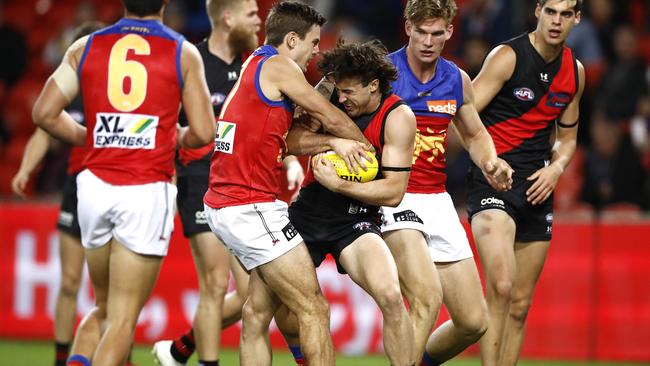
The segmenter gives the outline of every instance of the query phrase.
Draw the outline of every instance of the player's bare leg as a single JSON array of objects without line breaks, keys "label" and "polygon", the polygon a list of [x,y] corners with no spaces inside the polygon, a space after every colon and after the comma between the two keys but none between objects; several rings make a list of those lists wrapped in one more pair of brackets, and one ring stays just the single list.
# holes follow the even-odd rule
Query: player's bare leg
[{"label": "player's bare leg", "polygon": [[[384,341],[384,347],[391,364],[395,366],[413,365],[413,350],[414,342],[413,329],[400,292],[398,275],[395,261],[385,243],[377,234],[364,234],[344,249],[341,253],[339,260],[353,281],[362,287],[375,301],[383,313]],[[301,342],[305,339],[301,334]]]},{"label": "player's bare leg", "polygon": [[524,243],[519,242],[515,243],[515,257],[517,266],[516,275],[511,294],[511,299],[508,316],[505,324],[499,361],[500,366],[516,365],[525,334],[525,330],[526,320],[531,303],[534,289],[543,268],[549,246],[549,241],[539,241]]},{"label": "player's bare leg", "polygon": [[61,274],[60,287],[57,296],[55,308],[54,325],[54,338],[56,343],[70,343],[72,339],[73,335],[74,326],[76,322],[77,298],[82,276],[84,261],[84,251],[79,238],[59,230],[59,252],[61,268]]},{"label": "player's bare leg", "polygon": [[[109,257],[102,253],[98,253],[94,250],[86,250],[86,257],[90,268],[99,262],[104,264],[108,259],[108,293],[106,306],[106,314],[105,329],[95,352],[92,363],[93,366],[115,366],[122,365],[126,360],[131,347],[132,338],[140,311],[149,297],[159,272],[163,257],[141,255],[131,251],[119,243],[114,239],[110,244],[100,249],[108,248],[110,252]],[[94,279],[91,273],[94,287],[95,285]]]},{"label": "player's bare leg", "polygon": [[223,305],[222,324],[222,330],[237,322],[241,319],[243,303],[247,300],[249,284],[249,275],[234,256],[229,255],[230,269],[235,281],[235,290],[226,294]]},{"label": "player's bare leg", "polygon": [[[259,324],[268,324],[276,309],[269,315],[267,311],[260,316],[255,306],[258,306],[258,297],[264,296],[264,291],[258,291],[259,285],[252,282],[261,280],[270,288],[280,301],[286,305],[297,316],[302,350],[311,366],[334,365],[334,356],[332,342],[329,329],[329,309],[326,301],[320,289],[313,264],[305,244],[302,243],[290,251],[270,262],[255,268],[256,275],[251,277],[250,283],[249,298],[244,306],[243,313],[244,329],[247,323],[254,324],[259,328]],[[248,336],[258,337],[259,329],[252,328],[253,333]],[[249,363],[256,366],[267,364],[261,363]],[[244,339],[242,335],[242,344]]]},{"label": "player's bare leg", "polygon": [[272,362],[272,356],[268,333],[271,320],[275,311],[280,305],[279,301],[270,288],[262,281],[256,268],[251,271],[249,282],[250,295],[244,304],[242,311],[243,320],[242,327],[240,345],[240,366],[270,366]]},{"label": "player's bare leg", "polygon": [[106,309],[109,281],[109,270],[111,245],[107,244],[96,249],[85,249],[84,253],[89,264],[88,269],[94,292],[96,306],[84,316],[76,331],[72,348],[70,354],[71,356],[80,355],[90,361],[93,357],[102,334],[106,315]]},{"label": "player's bare leg", "polygon": [[512,218],[502,210],[486,210],[478,213],[473,217],[471,224],[478,251],[485,276],[486,286],[486,296],[489,319],[488,329],[480,340],[481,359],[484,366],[499,366],[499,357],[504,327],[509,309],[511,294],[516,268],[514,250],[515,224]]},{"label": "player's bare leg", "polygon": [[449,360],[480,339],[487,330],[488,324],[487,306],[484,297],[478,272],[473,257],[455,262],[443,263],[436,263],[442,286],[444,297],[444,303],[450,315],[450,319],[438,327],[431,335],[427,343],[427,352],[431,359],[440,363]]},{"label": "player's bare leg", "polygon": [[193,235],[190,239],[191,246],[198,277],[199,289],[199,300],[193,323],[196,348],[199,360],[206,361],[218,361],[222,319],[222,309],[228,284],[230,254],[218,238],[211,232],[204,232]]},{"label": "player's bare leg", "polygon": [[399,278],[401,291],[407,299],[409,304],[409,315],[414,331],[414,353],[413,358],[417,363],[421,359],[426,344],[437,318],[442,300],[442,290],[437,271],[430,256],[429,249],[421,231],[406,229],[384,232],[384,238],[396,262]]}]

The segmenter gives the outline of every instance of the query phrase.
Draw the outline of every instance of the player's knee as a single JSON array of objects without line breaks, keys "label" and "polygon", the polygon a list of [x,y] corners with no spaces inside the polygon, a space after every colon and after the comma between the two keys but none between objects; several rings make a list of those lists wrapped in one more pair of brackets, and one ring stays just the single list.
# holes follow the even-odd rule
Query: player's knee
[{"label": "player's knee", "polygon": [[206,275],[204,279],[202,288],[200,289],[201,293],[201,296],[205,296],[215,303],[219,304],[223,303],[224,297],[227,291],[228,283],[228,273],[220,273],[223,271],[214,271]]},{"label": "player's knee", "polygon": [[386,286],[376,293],[375,297],[378,305],[382,311],[384,317],[389,316],[395,316],[400,317],[401,310],[405,310],[403,299],[400,291],[398,286]]},{"label": "player's knee", "polygon": [[424,292],[416,296],[413,301],[413,304],[411,304],[411,312],[414,312],[416,317],[421,318],[435,318],[438,312],[443,300],[442,291],[434,291],[432,292]]},{"label": "player's knee", "polygon": [[329,319],[329,305],[327,301],[321,293],[314,297],[313,301],[310,302],[309,311],[308,310],[309,315],[313,315],[319,319]]},{"label": "player's knee", "polygon": [[531,303],[529,299],[518,299],[513,301],[510,305],[509,315],[511,319],[518,323],[522,324],[525,323]]},{"label": "player's knee", "polygon": [[502,279],[496,281],[493,286],[493,292],[494,296],[502,301],[510,301],[512,291],[513,283],[510,279]]},{"label": "player's knee", "polygon": [[67,297],[72,297],[76,299],[80,286],[81,280],[80,276],[64,272],[61,277],[60,290],[61,295]]},{"label": "player's knee", "polygon": [[487,311],[483,306],[481,309],[477,309],[474,311],[468,314],[461,319],[454,319],[454,323],[459,330],[463,333],[465,337],[473,340],[477,340],[487,331],[488,327],[488,316]]},{"label": "player's knee", "polygon": [[254,302],[249,299],[243,304],[242,310],[242,319],[245,324],[250,328],[254,328],[254,329],[267,327],[270,322],[271,318],[273,314],[262,306],[256,306]]}]

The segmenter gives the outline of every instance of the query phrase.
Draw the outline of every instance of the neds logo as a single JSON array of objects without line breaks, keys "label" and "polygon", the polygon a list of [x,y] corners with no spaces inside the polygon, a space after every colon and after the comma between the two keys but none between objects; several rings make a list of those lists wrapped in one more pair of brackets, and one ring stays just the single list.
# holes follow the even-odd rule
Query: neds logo
[{"label": "neds logo", "polygon": [[448,114],[454,116],[457,110],[457,104],[456,100],[440,100],[432,101],[430,100],[426,102],[428,111],[430,112],[437,113]]}]

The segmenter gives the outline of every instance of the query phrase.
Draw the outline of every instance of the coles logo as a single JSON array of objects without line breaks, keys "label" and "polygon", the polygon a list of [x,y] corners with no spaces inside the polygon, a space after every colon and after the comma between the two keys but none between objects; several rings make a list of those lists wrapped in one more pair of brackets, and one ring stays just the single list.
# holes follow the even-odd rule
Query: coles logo
[{"label": "coles logo", "polygon": [[448,114],[454,116],[457,110],[457,104],[456,100],[437,100],[433,101],[431,100],[426,101],[428,111],[435,113]]},{"label": "coles logo", "polygon": [[522,101],[531,101],[535,98],[535,94],[534,93],[531,89],[524,87],[520,88],[514,89],[513,93],[516,98]]},{"label": "coles logo", "polygon": [[491,205],[492,206],[505,207],[505,205],[504,201],[495,197],[488,197],[490,198],[485,198],[480,201],[481,206]]}]

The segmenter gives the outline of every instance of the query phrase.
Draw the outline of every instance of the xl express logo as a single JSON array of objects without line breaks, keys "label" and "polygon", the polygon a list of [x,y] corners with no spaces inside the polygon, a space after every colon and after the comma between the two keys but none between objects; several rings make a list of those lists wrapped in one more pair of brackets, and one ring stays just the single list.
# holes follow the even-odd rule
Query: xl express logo
[{"label": "xl express logo", "polygon": [[222,121],[217,121],[217,134],[215,138],[215,151],[218,151],[226,153],[231,154],[233,153],[234,145],[234,141],[236,130],[236,124],[230,122]]},{"label": "xl express logo", "polygon": [[96,122],[94,127],[93,144],[94,148],[112,148],[135,149],[154,149],[156,141],[156,133],[159,120],[158,116],[124,113],[96,113]]},{"label": "xl express logo", "polygon": [[457,104],[456,100],[428,100],[426,102],[428,111],[433,113],[437,113],[446,114],[453,116],[456,114],[457,108]]}]

